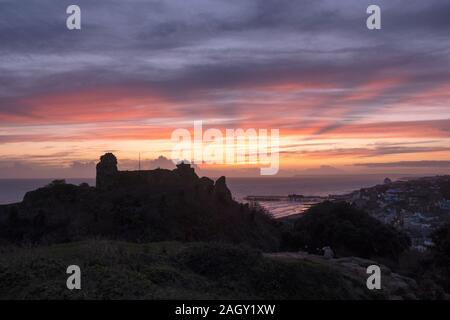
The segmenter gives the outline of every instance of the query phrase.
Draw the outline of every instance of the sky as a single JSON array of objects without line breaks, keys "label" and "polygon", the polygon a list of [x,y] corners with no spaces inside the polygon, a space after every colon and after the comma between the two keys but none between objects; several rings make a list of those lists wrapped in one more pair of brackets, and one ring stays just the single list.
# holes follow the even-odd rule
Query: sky
[{"label": "sky", "polygon": [[[450,2],[446,0],[412,1],[318,0],[141,0],[52,0],[0,0],[0,178],[86,177],[95,175],[95,164],[104,152],[115,152],[121,169],[136,169],[140,152],[143,168],[171,167],[172,131],[181,128],[192,129],[194,120],[202,120],[205,128],[280,129],[280,175],[374,173],[392,172],[422,174],[441,174],[450,172]],[[219,172],[229,176],[257,175],[259,171],[251,165],[200,166],[208,173]],[[66,27],[66,8],[72,4],[80,5],[82,30],[69,31]],[[372,3],[381,7],[382,30],[367,30],[367,8]]]}]

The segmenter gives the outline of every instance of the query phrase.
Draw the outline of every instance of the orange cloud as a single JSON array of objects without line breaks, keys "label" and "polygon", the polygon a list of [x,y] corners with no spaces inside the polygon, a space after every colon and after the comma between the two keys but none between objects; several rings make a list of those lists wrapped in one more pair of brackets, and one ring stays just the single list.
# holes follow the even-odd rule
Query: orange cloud
[{"label": "orange cloud", "polygon": [[401,84],[405,81],[405,77],[395,77],[391,78],[387,78],[374,80],[362,85],[358,86],[354,89],[351,89],[352,93],[344,98],[343,102],[367,101],[377,97],[385,91],[394,89],[397,86]]},{"label": "orange cloud", "polygon": [[161,96],[149,90],[134,89],[108,88],[74,93],[30,97],[19,100],[18,103],[28,108],[27,112],[23,114],[0,114],[0,121],[10,123],[39,124],[62,123],[87,123],[92,122],[136,120],[150,118],[170,117],[174,115],[174,110],[173,105]]}]

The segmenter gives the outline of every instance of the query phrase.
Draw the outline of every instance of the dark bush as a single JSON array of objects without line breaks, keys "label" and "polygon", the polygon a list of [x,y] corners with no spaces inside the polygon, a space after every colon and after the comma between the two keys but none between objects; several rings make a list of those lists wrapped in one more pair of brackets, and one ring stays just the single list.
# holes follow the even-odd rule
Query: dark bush
[{"label": "dark bush", "polygon": [[437,282],[448,292],[450,292],[450,224],[447,224],[439,229],[433,233],[432,238],[435,245],[432,250],[434,267],[434,275]]},{"label": "dark bush", "polygon": [[355,208],[349,204],[344,202],[340,203],[324,202],[309,209],[304,216],[298,219],[291,230],[285,233],[283,237],[285,248],[291,250],[305,250],[311,253],[320,253],[322,248],[326,246],[330,246],[338,256],[356,256],[366,258],[371,258],[378,257],[392,259],[397,259],[402,252],[410,246],[410,240],[407,235],[390,226],[384,224],[369,215],[365,212]]}]

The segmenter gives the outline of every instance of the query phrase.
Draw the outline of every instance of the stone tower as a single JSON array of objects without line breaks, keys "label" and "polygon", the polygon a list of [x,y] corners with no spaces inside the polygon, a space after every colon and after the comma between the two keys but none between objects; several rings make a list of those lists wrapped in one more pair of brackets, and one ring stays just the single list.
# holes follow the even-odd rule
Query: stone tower
[{"label": "stone tower", "polygon": [[117,178],[118,173],[117,164],[117,158],[111,153],[107,153],[100,157],[100,161],[96,167],[96,187],[100,189],[108,189],[112,187],[115,183]]},{"label": "stone tower", "polygon": [[193,169],[189,163],[182,162],[176,165],[177,168],[174,171],[178,173],[181,177],[190,179],[197,178],[199,178],[198,177],[195,172],[194,167]]}]

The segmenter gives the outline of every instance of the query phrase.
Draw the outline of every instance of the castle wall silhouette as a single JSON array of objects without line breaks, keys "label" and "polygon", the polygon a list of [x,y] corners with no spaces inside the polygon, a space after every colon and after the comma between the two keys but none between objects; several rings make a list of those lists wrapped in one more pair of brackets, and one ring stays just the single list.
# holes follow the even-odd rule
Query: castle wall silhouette
[{"label": "castle wall silhouette", "polygon": [[127,171],[119,171],[117,166],[118,162],[114,154],[107,153],[100,157],[100,161],[96,167],[96,188],[103,190],[107,190],[142,187],[149,189],[172,190],[189,190],[206,195],[213,195],[225,201],[231,201],[232,197],[231,193],[226,184],[225,177],[220,177],[216,182],[206,177],[199,178],[190,164],[182,163],[178,164],[174,170],[161,169],[149,170]]}]

